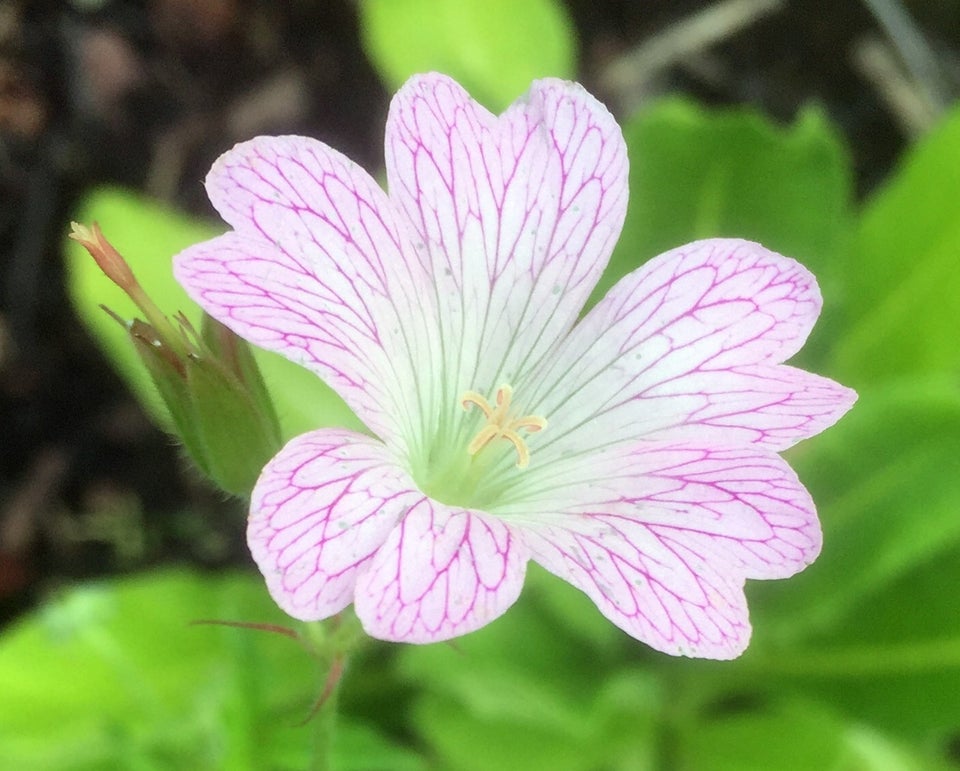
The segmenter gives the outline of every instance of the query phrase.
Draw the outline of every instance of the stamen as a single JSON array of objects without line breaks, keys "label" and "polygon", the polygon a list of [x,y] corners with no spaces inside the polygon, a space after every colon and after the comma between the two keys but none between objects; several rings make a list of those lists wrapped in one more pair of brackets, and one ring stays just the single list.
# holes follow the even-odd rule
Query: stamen
[{"label": "stamen", "polygon": [[488,419],[491,417],[493,410],[485,398],[476,392],[472,391],[466,391],[461,398],[461,402],[464,410],[468,410],[471,403],[480,408]]},{"label": "stamen", "polygon": [[512,396],[512,388],[508,385],[502,385],[498,390],[495,398],[496,408],[492,407],[485,397],[474,391],[466,391],[460,399],[464,409],[468,411],[471,405],[477,406],[484,414],[487,420],[466,448],[469,455],[475,455],[494,439],[503,438],[513,444],[517,454],[517,467],[522,469],[530,464],[530,452],[525,441],[517,431],[522,428],[530,434],[543,430],[547,425],[547,421],[542,417],[531,415],[513,418],[509,413]]}]

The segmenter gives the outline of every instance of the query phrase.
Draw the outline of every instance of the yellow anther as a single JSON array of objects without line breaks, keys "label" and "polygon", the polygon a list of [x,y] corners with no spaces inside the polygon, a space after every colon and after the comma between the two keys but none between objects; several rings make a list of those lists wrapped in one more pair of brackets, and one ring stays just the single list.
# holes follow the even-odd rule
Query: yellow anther
[{"label": "yellow anther", "polygon": [[520,428],[531,434],[547,427],[547,421],[542,417],[530,415],[521,417],[512,417],[509,413],[513,389],[508,385],[502,385],[498,390],[496,396],[496,406],[491,406],[485,397],[474,391],[466,391],[461,398],[462,407],[467,411],[474,404],[484,413],[487,421],[467,447],[468,454],[475,455],[494,439],[504,438],[513,444],[517,454],[517,467],[522,469],[529,465],[530,453],[525,441],[518,432]]}]

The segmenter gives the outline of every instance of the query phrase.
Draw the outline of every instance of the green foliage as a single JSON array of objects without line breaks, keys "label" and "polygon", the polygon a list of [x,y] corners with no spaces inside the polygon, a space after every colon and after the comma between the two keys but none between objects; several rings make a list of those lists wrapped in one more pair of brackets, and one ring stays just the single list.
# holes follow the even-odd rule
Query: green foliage
[{"label": "green foliage", "polygon": [[837,271],[834,262],[849,226],[851,181],[848,155],[835,130],[817,109],[805,109],[791,128],[779,128],[751,109],[709,112],[687,100],[676,98],[655,103],[626,122],[623,127],[630,161],[630,196],[627,221],[604,280],[594,295],[597,300],[616,279],[648,259],[668,249],[701,238],[734,236],[759,241],[779,252],[803,260],[824,282],[831,283]]},{"label": "green foliage", "polygon": [[717,771],[741,771],[745,769],[776,769],[780,771],[808,771],[813,768],[831,771],[860,771],[864,769],[907,771],[932,771],[937,765],[910,753],[871,729],[833,714],[817,703],[791,699],[782,699],[769,702],[760,702],[744,709],[736,709],[698,721],[685,736],[681,748],[681,767]]},{"label": "green foliage", "polygon": [[824,513],[824,552],[813,566],[784,585],[770,584],[755,587],[765,610],[760,632],[792,637],[809,631],[844,627],[848,610],[879,590],[945,553],[954,555],[960,551],[960,429],[960,391],[952,382],[911,380],[876,387],[862,393],[859,404],[842,422],[814,441],[812,451],[798,454],[794,464]]},{"label": "green foliage", "polygon": [[908,154],[900,170],[866,207],[856,233],[846,275],[848,282],[847,310],[852,328],[836,348],[837,367],[855,386],[875,378],[922,371],[960,374],[960,355],[957,342],[960,337],[960,180],[960,104],[935,131]]},{"label": "green foliage", "polygon": [[601,619],[595,608],[575,605],[608,630],[607,651],[622,663],[614,667],[588,647],[576,631],[558,625],[551,617],[558,592],[578,601],[578,593],[532,565],[523,601],[507,617],[459,641],[455,647],[404,648],[399,661],[399,672],[418,688],[412,713],[413,722],[436,756],[439,768],[490,771],[522,768],[531,771],[587,771],[598,768],[623,769],[656,768],[658,714],[664,705],[661,684],[652,672],[622,662],[624,635]]},{"label": "green foliage", "polygon": [[575,46],[573,30],[561,4],[554,0],[398,0],[365,0],[360,5],[363,42],[368,55],[389,87],[394,90],[413,74],[431,71],[440,71],[456,79],[479,101],[498,113],[527,90],[532,80],[547,76],[572,78],[574,72]]},{"label": "green foliage", "polygon": [[[291,624],[267,597],[259,578],[248,575],[205,576],[183,572],[168,572],[134,579],[73,589],[46,604],[38,613],[6,632],[0,642],[0,756],[5,767],[24,771],[122,769],[303,769],[309,763],[312,738],[311,725],[302,726],[326,674],[299,644],[285,637],[252,630],[189,624],[193,620],[212,619]],[[400,749],[370,726],[345,716],[340,721],[334,754],[341,771],[369,771],[386,768],[417,771],[424,767],[410,752]]]}]

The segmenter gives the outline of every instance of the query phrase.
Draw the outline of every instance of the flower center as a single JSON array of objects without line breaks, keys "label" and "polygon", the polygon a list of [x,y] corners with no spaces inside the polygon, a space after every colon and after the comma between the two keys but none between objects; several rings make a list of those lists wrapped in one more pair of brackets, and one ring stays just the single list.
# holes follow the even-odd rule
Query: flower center
[{"label": "flower center", "polygon": [[544,418],[533,415],[517,417],[510,413],[512,389],[509,385],[503,385],[498,388],[495,399],[497,405],[492,407],[485,397],[474,391],[466,391],[460,398],[464,410],[469,410],[472,404],[477,407],[485,414],[486,422],[467,446],[468,455],[474,456],[495,439],[505,439],[514,446],[517,456],[517,468],[522,469],[528,467],[530,460],[530,453],[524,438],[518,433],[521,428],[528,433],[534,433],[545,429],[548,423]]},{"label": "flower center", "polygon": [[[521,474],[530,463],[531,453],[524,436],[543,430],[548,425],[545,418],[533,415],[521,415],[511,409],[513,392],[508,384],[498,388],[492,404],[481,394],[474,391],[464,392],[458,401],[464,410],[470,412],[475,408],[482,412],[484,420],[478,429],[476,417],[455,414],[452,404],[438,416],[437,430],[410,460],[411,474],[419,489],[432,498],[448,505],[485,510],[493,512],[506,493],[522,485]],[[499,444],[509,455],[494,448],[498,440],[504,440],[510,445]],[[515,467],[510,463],[514,451],[516,460]]]}]

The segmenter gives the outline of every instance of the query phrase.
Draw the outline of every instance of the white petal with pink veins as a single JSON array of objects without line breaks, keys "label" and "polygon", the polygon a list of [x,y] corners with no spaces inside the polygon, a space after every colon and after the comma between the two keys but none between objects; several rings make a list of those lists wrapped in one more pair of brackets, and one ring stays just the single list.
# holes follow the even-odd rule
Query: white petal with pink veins
[{"label": "white petal with pink veins", "polygon": [[363,571],[406,511],[424,497],[380,442],[350,431],[325,429],[300,436],[286,445],[264,470],[254,490],[248,524],[248,542],[254,558],[265,577],[269,591],[279,606],[292,616],[304,620],[322,619],[339,612],[352,602],[358,574]]},{"label": "white petal with pink veins", "polygon": [[[522,532],[535,560],[585,591],[608,617],[631,634],[666,652],[722,657],[737,655],[748,642],[749,627],[742,590],[743,578],[785,578],[805,568],[820,552],[821,534],[812,499],[782,458],[761,448],[711,449],[692,445],[639,444],[629,453],[614,454],[592,467],[595,482],[578,487],[564,487],[561,480],[535,498],[505,510],[501,515]],[[523,514],[541,508],[543,514]]]},{"label": "white petal with pink veins", "polygon": [[821,531],[812,498],[783,458],[761,447],[713,448],[694,443],[641,442],[589,460],[583,474],[591,481],[574,483],[558,470],[555,477],[544,473],[535,486],[526,490],[527,497],[497,511],[513,524],[536,527],[538,521],[561,523],[564,516],[583,518],[598,512],[636,520],[658,532],[675,529],[677,540],[687,539],[690,545],[710,542],[724,565],[748,578],[786,578],[803,569],[817,557],[821,544]]},{"label": "white petal with pink veins", "polygon": [[551,435],[541,438],[540,457],[587,453],[620,441],[644,438],[677,439],[691,437],[717,444],[757,443],[779,451],[830,426],[852,405],[856,394],[832,381],[779,364],[800,348],[820,312],[821,298],[813,276],[799,264],[750,242],[716,239],[688,244],[658,257],[620,281],[577,326],[549,364],[516,386],[527,391],[533,407],[550,421]]},{"label": "white petal with pink veins", "polygon": [[434,74],[412,78],[393,99],[386,129],[386,159],[390,195],[413,225],[423,263],[432,272],[446,347],[447,375],[453,401],[466,388],[488,393],[523,369],[531,367],[573,323],[606,264],[621,229],[626,206],[626,151],[620,129],[608,111],[579,85],[556,80],[535,81],[529,93],[498,118],[482,108],[453,80]]},{"label": "white petal with pink veins", "polygon": [[502,520],[478,512],[452,508],[425,498],[411,510],[394,530],[358,581],[355,609],[367,632],[375,637],[390,640],[423,643],[448,639],[482,627],[505,612],[518,597],[523,583],[528,552],[516,535]]},{"label": "white petal with pink veins", "polygon": [[217,161],[206,180],[211,200],[235,231],[185,250],[175,259],[175,276],[206,311],[252,342],[280,353],[320,374],[382,438],[414,434],[410,421],[417,420],[417,370],[436,358],[434,313],[429,308],[428,278],[413,254],[405,229],[383,191],[368,174],[339,153],[314,140],[296,137],[261,137],[236,146]]},{"label": "white petal with pink veins", "polygon": [[856,394],[832,381],[783,364],[801,347],[820,311],[821,296],[813,276],[799,264],[751,242],[728,239],[703,240],[665,253],[624,278],[579,323],[576,318],[609,259],[627,208],[627,166],[624,139],[609,112],[577,84],[544,79],[499,117],[481,108],[450,78],[434,74],[411,78],[391,103],[385,139],[389,198],[361,168],[320,142],[296,137],[263,137],[237,146],[216,163],[207,180],[211,200],[235,231],[188,249],[176,258],[176,277],[207,311],[243,337],[310,367],[336,389],[379,438],[328,428],[292,440],[265,468],[253,493],[247,540],[274,599],[290,615],[307,620],[326,618],[353,603],[365,630],[376,638],[421,643],[443,640],[478,629],[500,615],[518,598],[530,558],[589,594],[602,613],[631,635],[667,653],[729,658],[742,652],[751,633],[742,585],[747,578],[785,578],[817,557],[821,536],[813,501],[777,452],[832,425],[852,404]]},{"label": "white petal with pink veins", "polygon": [[534,561],[585,592],[607,618],[632,636],[666,653],[724,659],[738,656],[749,642],[750,630],[742,578],[708,552],[669,531],[660,532],[641,522],[622,516],[597,514],[589,517],[553,517],[543,523],[522,530]]}]

